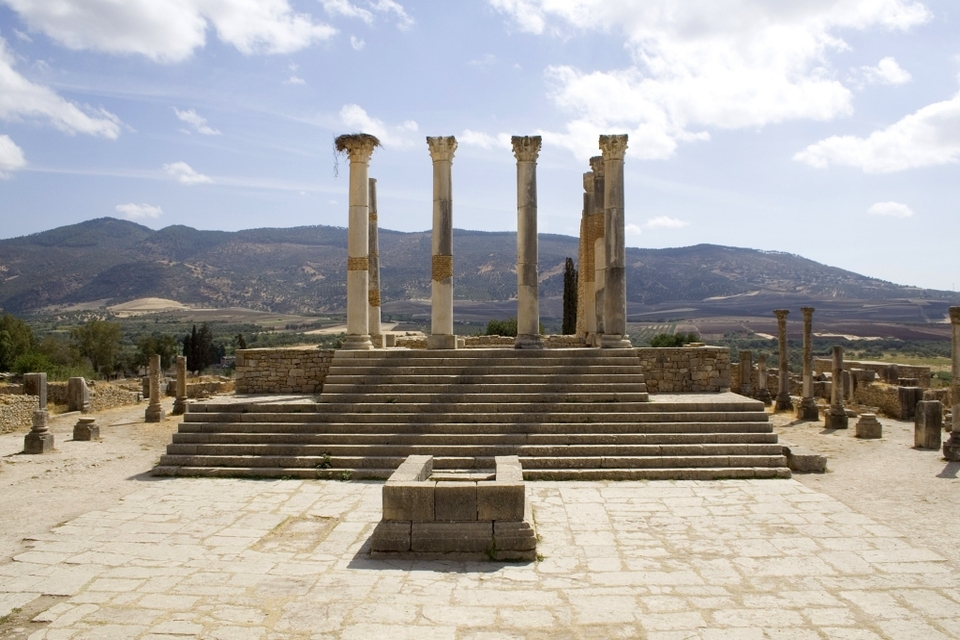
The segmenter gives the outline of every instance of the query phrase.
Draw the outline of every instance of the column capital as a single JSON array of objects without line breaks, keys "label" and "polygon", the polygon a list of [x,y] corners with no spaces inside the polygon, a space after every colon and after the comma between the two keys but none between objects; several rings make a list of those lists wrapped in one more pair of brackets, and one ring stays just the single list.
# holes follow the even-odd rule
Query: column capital
[{"label": "column capital", "polygon": [[451,163],[458,145],[455,136],[445,136],[429,137],[429,135],[426,139],[431,157],[433,162],[446,161]]},{"label": "column capital", "polygon": [[812,315],[816,309],[812,307],[803,307],[802,306],[801,311],[805,317],[812,316]]},{"label": "column capital", "polygon": [[779,322],[780,321],[785,321],[789,313],[789,310],[782,309],[778,309],[773,311]]},{"label": "column capital", "polygon": [[511,141],[515,157],[518,162],[536,162],[541,148],[541,136],[512,136]]},{"label": "column capital", "polygon": [[590,158],[589,163],[592,171],[597,178],[602,178],[604,175],[603,156],[594,156]]},{"label": "column capital", "polygon": [[375,148],[381,145],[379,140],[373,135],[362,133],[356,134],[345,134],[336,138],[335,143],[335,147],[337,151],[347,153],[351,163],[356,162],[365,163],[369,161]]},{"label": "column capital", "polygon": [[960,306],[954,306],[949,308],[950,319],[952,324],[960,324]]},{"label": "column capital", "polygon": [[599,135],[599,146],[601,150],[603,160],[623,160],[626,152],[628,138],[627,134],[618,134],[614,135]]},{"label": "column capital", "polygon": [[592,171],[583,173],[583,187],[585,192],[592,195],[594,190],[594,173]]}]

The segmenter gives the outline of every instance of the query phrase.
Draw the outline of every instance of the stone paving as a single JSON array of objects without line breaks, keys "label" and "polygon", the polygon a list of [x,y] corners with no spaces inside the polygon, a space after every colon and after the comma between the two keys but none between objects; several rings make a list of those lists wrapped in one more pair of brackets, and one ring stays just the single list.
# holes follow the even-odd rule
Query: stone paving
[{"label": "stone paving", "polygon": [[298,638],[492,639],[497,638],[799,639],[960,638],[960,576],[954,561],[914,545],[903,535],[794,480],[527,483],[540,537],[541,561],[526,564],[380,561],[368,558],[369,538],[380,516],[380,483],[283,480],[168,479],[151,481],[109,510],[87,513],[32,541],[32,548],[0,567],[0,616],[41,596],[59,596],[48,609],[14,631],[32,640],[195,637],[228,640]]}]

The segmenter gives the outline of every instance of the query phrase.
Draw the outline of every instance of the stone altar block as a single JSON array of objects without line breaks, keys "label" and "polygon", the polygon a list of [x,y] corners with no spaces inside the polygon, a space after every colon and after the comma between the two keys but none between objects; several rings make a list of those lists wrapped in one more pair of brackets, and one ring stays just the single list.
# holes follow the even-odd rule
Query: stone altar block
[{"label": "stone altar block", "polygon": [[99,426],[95,424],[97,418],[91,417],[81,417],[75,425],[73,431],[73,441],[94,441],[99,440],[100,436],[99,431]]},{"label": "stone altar block", "polygon": [[517,456],[497,456],[495,474],[447,472],[433,473],[433,456],[415,455],[408,457],[391,476],[383,487],[383,515],[372,536],[371,556],[375,558],[401,558],[470,560],[487,559],[496,561],[534,560],[536,556],[536,537],[529,505],[526,501],[521,465]]}]

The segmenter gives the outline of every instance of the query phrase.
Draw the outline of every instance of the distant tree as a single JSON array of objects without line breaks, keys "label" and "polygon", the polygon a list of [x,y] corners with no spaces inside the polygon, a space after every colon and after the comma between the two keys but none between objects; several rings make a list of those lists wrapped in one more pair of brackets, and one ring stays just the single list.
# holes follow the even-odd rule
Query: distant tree
[{"label": "distant tree", "polygon": [[571,335],[576,333],[577,316],[577,307],[578,273],[571,258],[567,257],[565,263],[563,293],[563,305],[562,334],[567,335]]},{"label": "distant tree", "polygon": [[181,344],[173,335],[154,334],[140,337],[137,342],[137,350],[134,359],[135,367],[148,367],[150,356],[161,355],[161,368],[165,370],[172,364],[174,359],[180,352]]},{"label": "distant tree", "polygon": [[101,375],[108,375],[113,371],[121,350],[121,329],[120,324],[98,319],[93,319],[80,326],[72,328],[70,333],[72,346],[79,358],[89,360],[94,371]]},{"label": "distant tree", "polygon": [[199,331],[194,324],[191,333],[186,336],[183,341],[183,351],[187,359],[187,369],[198,375],[203,369],[220,360],[220,352],[223,348],[222,345],[214,345],[212,333],[207,323],[203,323]]},{"label": "distant tree", "polygon": [[0,318],[0,371],[10,371],[18,358],[34,350],[35,342],[33,331],[25,322],[9,313],[5,313]]},{"label": "distant tree", "polygon": [[487,325],[486,331],[486,335],[513,336],[517,336],[517,317],[512,317],[506,320],[490,320]]},{"label": "distant tree", "polygon": [[234,340],[235,349],[246,349],[247,347],[246,341],[242,333],[238,333]]},{"label": "distant tree", "polygon": [[650,341],[651,347],[680,347],[692,342],[699,341],[699,336],[695,333],[678,333],[674,334],[664,333],[653,335]]}]

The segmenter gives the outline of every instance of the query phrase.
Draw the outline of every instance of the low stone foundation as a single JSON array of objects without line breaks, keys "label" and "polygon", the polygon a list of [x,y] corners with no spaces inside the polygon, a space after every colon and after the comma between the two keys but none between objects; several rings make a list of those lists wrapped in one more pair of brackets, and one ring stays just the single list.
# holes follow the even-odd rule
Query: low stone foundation
[{"label": "low stone foundation", "polygon": [[312,349],[242,349],[236,351],[235,388],[237,394],[290,393],[320,393],[335,351]]},{"label": "low stone foundation", "polygon": [[38,407],[36,396],[14,395],[0,395],[0,433],[7,433],[31,427],[33,411]]},{"label": "low stone foundation", "polygon": [[646,385],[649,393],[706,392],[718,392],[730,388],[730,356],[728,348],[703,346],[669,348],[647,347],[637,348]]}]

